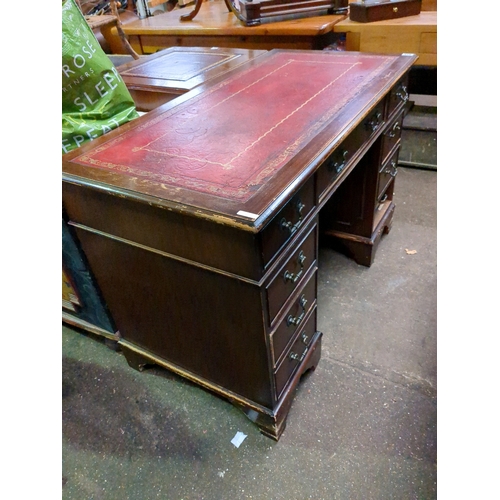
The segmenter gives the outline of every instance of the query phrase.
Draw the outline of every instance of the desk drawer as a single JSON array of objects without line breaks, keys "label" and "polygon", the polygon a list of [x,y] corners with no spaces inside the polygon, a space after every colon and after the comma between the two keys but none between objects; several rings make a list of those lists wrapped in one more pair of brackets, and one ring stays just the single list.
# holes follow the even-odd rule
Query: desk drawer
[{"label": "desk drawer", "polygon": [[399,150],[399,146],[382,166],[379,172],[378,184],[377,189],[377,201],[381,202],[385,192],[392,179],[396,177],[397,173],[398,158]]},{"label": "desk drawer", "polygon": [[400,140],[403,118],[403,110],[392,120],[387,129],[383,135],[382,140],[381,157],[381,163],[383,163],[387,160],[387,156],[393,149]]},{"label": "desk drawer", "polygon": [[391,116],[396,110],[401,105],[406,104],[409,99],[408,84],[408,77],[406,74],[391,90],[387,99],[387,111],[386,116],[389,120]]},{"label": "desk drawer", "polygon": [[314,225],[312,229],[306,237],[296,246],[294,251],[271,280],[269,284],[266,288],[269,317],[269,323],[271,324],[278,313],[291,294],[303,284],[309,270],[316,263],[317,247],[316,249],[317,235],[317,225]]},{"label": "desk drawer", "polygon": [[300,328],[297,336],[291,347],[282,361],[275,373],[276,393],[279,399],[281,394],[287,383],[304,359],[309,349],[311,342],[316,331],[316,307],[314,307],[302,328]]},{"label": "desk drawer", "polygon": [[274,367],[278,364],[281,356],[291,340],[295,335],[299,328],[302,328],[305,320],[310,312],[316,307],[317,283],[317,273],[316,270],[298,294],[296,298],[291,305],[277,328],[271,336],[271,342]]},{"label": "desk drawer", "polygon": [[302,226],[308,215],[312,212],[315,207],[315,192],[314,175],[306,183],[287,203],[264,229],[261,234],[261,241],[264,266],[268,266],[270,262],[276,254],[283,246],[287,242],[293,237]]},{"label": "desk drawer", "polygon": [[385,101],[381,101],[363,122],[356,127],[349,135],[335,150],[320,167],[317,172],[317,190],[320,200],[325,194],[329,192],[335,181],[346,168],[367,149],[371,139],[379,128],[383,123],[383,117]]},{"label": "desk drawer", "polygon": [[[317,172],[316,176],[317,180],[317,189],[319,200],[321,200],[326,193],[328,193],[333,186],[334,182],[351,162],[353,156],[356,151],[362,144],[362,139],[360,136],[358,142],[351,134],[346,140],[342,142],[320,167]],[[356,142],[360,143],[356,148]]]}]

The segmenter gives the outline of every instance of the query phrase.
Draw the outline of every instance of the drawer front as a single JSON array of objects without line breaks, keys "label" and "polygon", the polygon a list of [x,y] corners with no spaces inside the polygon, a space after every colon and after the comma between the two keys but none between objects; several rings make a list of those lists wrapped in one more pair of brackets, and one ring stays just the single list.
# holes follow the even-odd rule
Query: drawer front
[{"label": "drawer front", "polygon": [[370,113],[349,135],[335,150],[319,168],[317,172],[317,190],[320,200],[330,189],[333,185],[335,181],[345,169],[351,165],[354,159],[359,157],[368,146],[368,144],[383,123],[383,117],[385,101],[381,101]]},{"label": "drawer front", "polygon": [[317,190],[320,201],[324,195],[329,192],[335,181],[340,175],[351,163],[355,152],[362,146],[363,140],[360,134],[355,134],[356,130],[346,139],[342,142],[319,168],[316,175],[317,179]]},{"label": "drawer front", "polygon": [[384,123],[384,111],[385,101],[381,100],[362,122],[350,135],[355,138],[355,144],[361,144],[370,140],[376,133]]},{"label": "drawer front", "polygon": [[387,102],[387,112],[386,116],[390,119],[391,115],[397,110],[399,106],[407,103],[409,99],[408,84],[408,76],[406,75],[396,83],[391,90],[388,97]]},{"label": "drawer front", "polygon": [[298,335],[291,347],[284,357],[275,373],[276,392],[278,400],[287,383],[304,359],[308,351],[316,329],[316,308],[315,306],[302,328],[299,329]]},{"label": "drawer front", "polygon": [[386,130],[383,135],[382,144],[381,163],[385,163],[387,159],[387,155],[393,150],[396,145],[400,141],[403,118],[403,112],[400,112],[391,122]]},{"label": "drawer front", "polygon": [[317,174],[317,187],[318,195],[320,200],[330,189],[333,186],[334,182],[346,168],[350,165],[355,152],[362,146],[363,142],[362,134],[357,133],[357,129],[344,140],[318,169]]},{"label": "drawer front", "polygon": [[266,288],[269,319],[270,325],[284,304],[294,291],[303,285],[309,270],[316,263],[317,247],[316,249],[317,235],[317,225],[314,225],[308,235],[296,246],[294,251],[271,280],[269,284]]},{"label": "drawer front", "polygon": [[288,310],[277,328],[271,336],[271,343],[273,358],[273,365],[275,366],[279,363],[280,359],[286,348],[299,329],[303,327],[306,318],[311,310],[316,307],[317,284],[317,272],[314,273],[305,285],[301,291],[299,291],[297,297]]},{"label": "drawer front", "polygon": [[306,183],[288,202],[264,229],[261,233],[261,241],[264,266],[268,266],[270,262],[277,253],[297,232],[303,225],[308,215],[315,209],[315,194],[314,175]]},{"label": "drawer front", "polygon": [[377,200],[379,203],[382,199],[387,188],[391,181],[396,177],[397,173],[398,158],[399,150],[399,146],[382,166],[379,172],[378,184],[377,191]]}]

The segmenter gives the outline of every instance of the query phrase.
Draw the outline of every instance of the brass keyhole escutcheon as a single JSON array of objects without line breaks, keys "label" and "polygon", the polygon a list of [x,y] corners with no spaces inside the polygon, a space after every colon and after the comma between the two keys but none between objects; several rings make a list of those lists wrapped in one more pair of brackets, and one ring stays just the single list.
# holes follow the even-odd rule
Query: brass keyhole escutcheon
[{"label": "brass keyhole escutcheon", "polygon": [[393,7],[393,12],[397,13],[398,11],[398,7]]}]

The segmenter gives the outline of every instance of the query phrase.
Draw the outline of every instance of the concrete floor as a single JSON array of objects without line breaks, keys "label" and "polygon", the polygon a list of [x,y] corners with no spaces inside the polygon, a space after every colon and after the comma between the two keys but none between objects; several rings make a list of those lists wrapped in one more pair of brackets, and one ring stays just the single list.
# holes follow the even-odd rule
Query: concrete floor
[{"label": "concrete floor", "polygon": [[[260,434],[258,428],[230,403],[158,367],[140,373],[129,367],[122,355],[106,346],[103,341],[63,325],[63,384],[62,449],[63,499],[100,499],[233,500],[246,499],[269,500],[389,500],[432,499],[437,497],[437,435],[436,352],[437,256],[436,207],[437,171],[399,167],[396,185],[396,211],[391,233],[383,237],[372,268],[363,267],[329,248],[319,248],[318,327],[324,334],[321,360],[315,372],[306,375],[298,388],[283,435],[278,443]],[[239,448],[230,443],[238,430],[248,435]]]}]

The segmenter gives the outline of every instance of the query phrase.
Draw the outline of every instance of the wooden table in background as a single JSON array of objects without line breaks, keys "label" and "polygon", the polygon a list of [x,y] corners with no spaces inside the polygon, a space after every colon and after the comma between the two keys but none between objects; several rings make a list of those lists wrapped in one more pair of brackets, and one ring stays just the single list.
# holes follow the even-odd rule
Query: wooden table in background
[{"label": "wooden table in background", "polygon": [[335,24],[334,33],[346,33],[346,49],[352,51],[369,52],[391,54],[398,53],[415,53],[419,58],[415,64],[421,66],[437,66],[437,11],[422,11],[419,15],[402,18],[366,23],[355,22],[347,18]]},{"label": "wooden table in background", "polygon": [[347,17],[343,15],[326,15],[275,22],[264,23],[258,26],[246,27],[228,10],[223,0],[213,0],[204,3],[193,21],[180,21],[180,15],[189,13],[191,7],[178,9],[124,25],[123,29],[134,49],[141,54],[150,54],[165,48],[186,46],[195,47],[217,47],[268,50],[275,48],[288,49],[305,49],[314,50],[321,49],[332,43],[334,39],[333,26]]}]

